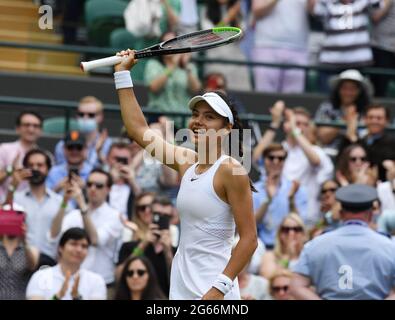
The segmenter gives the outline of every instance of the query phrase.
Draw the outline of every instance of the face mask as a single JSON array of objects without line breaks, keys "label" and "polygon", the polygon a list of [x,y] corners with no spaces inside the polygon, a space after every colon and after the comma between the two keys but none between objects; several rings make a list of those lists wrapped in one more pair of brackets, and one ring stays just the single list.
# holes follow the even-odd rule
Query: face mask
[{"label": "face mask", "polygon": [[96,130],[97,128],[97,124],[95,119],[78,119],[78,121],[79,131],[82,133],[90,133]]},{"label": "face mask", "polygon": [[40,185],[44,183],[46,179],[47,176],[42,174],[40,171],[36,170],[32,170],[32,175],[29,179],[30,184],[35,185]]}]

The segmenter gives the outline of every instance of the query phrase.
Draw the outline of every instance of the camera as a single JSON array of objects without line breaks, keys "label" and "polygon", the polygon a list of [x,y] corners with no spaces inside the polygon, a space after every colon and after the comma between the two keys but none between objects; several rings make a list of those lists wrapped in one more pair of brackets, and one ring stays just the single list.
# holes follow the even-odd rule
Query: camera
[{"label": "camera", "polygon": [[169,229],[170,221],[170,216],[162,214],[157,212],[153,212],[153,223],[158,225],[159,226],[159,230],[165,230]]},{"label": "camera", "polygon": [[124,165],[128,165],[128,158],[124,157],[116,157],[116,161],[119,163]]}]

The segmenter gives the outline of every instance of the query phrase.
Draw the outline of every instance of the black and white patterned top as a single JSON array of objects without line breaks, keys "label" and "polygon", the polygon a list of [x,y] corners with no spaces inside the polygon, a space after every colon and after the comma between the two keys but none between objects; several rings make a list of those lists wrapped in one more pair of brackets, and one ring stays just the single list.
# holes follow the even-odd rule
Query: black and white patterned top
[{"label": "black and white patterned top", "polygon": [[25,252],[24,248],[22,244],[18,245],[10,258],[1,240],[0,243],[0,300],[25,300],[25,293],[26,289],[31,273],[28,268],[27,258]]}]

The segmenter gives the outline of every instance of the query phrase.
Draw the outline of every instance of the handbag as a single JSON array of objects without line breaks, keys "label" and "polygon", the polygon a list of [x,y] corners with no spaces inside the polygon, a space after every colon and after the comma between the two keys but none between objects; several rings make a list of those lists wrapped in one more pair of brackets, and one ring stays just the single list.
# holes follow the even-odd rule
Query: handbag
[{"label": "handbag", "polygon": [[0,208],[0,235],[17,236],[24,236],[24,230],[23,226],[25,221],[25,214],[23,211],[15,210],[12,203],[10,204],[6,204]]}]

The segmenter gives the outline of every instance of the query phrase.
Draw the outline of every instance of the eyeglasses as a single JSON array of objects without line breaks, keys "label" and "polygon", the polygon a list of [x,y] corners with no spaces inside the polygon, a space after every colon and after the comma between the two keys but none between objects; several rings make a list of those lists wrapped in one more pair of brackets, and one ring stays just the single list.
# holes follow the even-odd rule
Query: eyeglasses
[{"label": "eyeglasses", "polygon": [[148,207],[150,210],[151,206],[152,205],[137,205],[136,207],[137,211],[145,211]]},{"label": "eyeglasses", "polygon": [[90,118],[94,118],[96,115],[96,113],[80,112],[77,113],[78,117],[82,117],[81,118],[85,116],[86,115]]},{"label": "eyeglasses", "polygon": [[358,162],[356,161],[361,160],[361,162],[365,162],[367,161],[367,157],[351,157],[348,159],[352,162]]},{"label": "eyeglasses", "polygon": [[21,123],[20,126],[25,128],[32,127],[35,129],[41,128],[41,124],[29,123]]},{"label": "eyeglasses", "polygon": [[136,272],[139,278],[140,277],[141,277],[146,274],[147,271],[142,269],[139,269],[135,270],[128,270],[126,273],[127,277],[133,277]]},{"label": "eyeglasses", "polygon": [[278,156],[268,155],[267,157],[272,163],[276,158],[279,162],[283,162],[286,158],[286,156]]},{"label": "eyeglasses", "polygon": [[294,227],[290,227],[282,226],[280,229],[282,233],[287,233],[287,234],[291,231],[295,231],[293,232],[298,233],[303,232],[303,228],[300,226]]},{"label": "eyeglasses", "polygon": [[272,291],[275,293],[279,293],[281,291],[287,292],[289,288],[289,286],[285,285],[287,286],[274,286],[272,287]]},{"label": "eyeglasses", "polygon": [[96,189],[103,189],[105,185],[106,184],[100,183],[99,183],[88,181],[87,183],[87,187],[90,188],[93,186],[95,186]]},{"label": "eyeglasses", "polygon": [[83,150],[83,146],[81,145],[69,145],[65,147],[67,148],[66,149],[70,151],[74,150],[81,151]]},{"label": "eyeglasses", "polygon": [[337,188],[328,188],[326,189],[322,189],[321,191],[321,195],[323,195],[329,192],[333,193],[336,192]]}]

